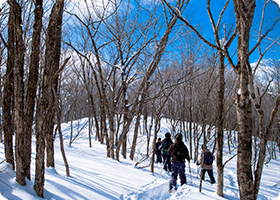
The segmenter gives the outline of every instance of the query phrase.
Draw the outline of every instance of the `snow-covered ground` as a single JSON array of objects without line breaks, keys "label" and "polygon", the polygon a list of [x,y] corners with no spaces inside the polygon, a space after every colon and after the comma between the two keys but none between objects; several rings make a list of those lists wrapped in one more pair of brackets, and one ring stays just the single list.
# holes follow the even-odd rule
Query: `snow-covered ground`
[{"label": "snow-covered ground", "polygon": [[[70,169],[70,177],[66,177],[65,169],[59,146],[59,139],[55,139],[55,168],[47,168],[45,176],[45,190],[44,195],[45,199],[66,200],[88,199],[92,200],[119,199],[123,200],[158,199],[191,199],[205,199],[209,200],[214,199],[228,199],[235,200],[239,199],[237,178],[236,175],[236,157],[225,166],[224,181],[224,198],[217,196],[216,191],[217,184],[212,185],[207,182],[203,182],[202,193],[199,192],[199,188],[198,168],[192,161],[189,166],[186,162],[186,167],[187,185],[178,188],[177,192],[170,194],[168,190],[170,175],[162,169],[162,164],[155,164],[155,173],[150,173],[150,167],[146,167],[139,169],[135,166],[135,161],[122,158],[120,162],[106,157],[106,146],[94,141],[92,143],[92,148],[89,147],[88,137],[88,130],[86,126],[70,147],[69,142],[70,123],[62,126],[64,138],[64,145]],[[0,199],[11,199],[16,200],[20,199],[29,200],[42,199],[37,197],[33,187],[35,171],[35,139],[33,143],[32,163],[31,170],[32,176],[31,181],[27,181],[27,186],[20,186],[15,180],[15,172],[5,163],[0,163]],[[276,160],[272,160],[269,164],[265,166],[258,199],[265,200],[279,199],[280,188],[273,187],[280,179],[280,159]],[[162,126],[159,136],[163,138],[166,131],[168,131],[168,125],[165,120],[162,120]],[[140,136],[139,141],[139,149],[142,144],[142,153],[145,154],[145,147],[144,143],[146,136]],[[4,159],[4,145],[0,143],[0,161]],[[234,151],[230,156],[227,152],[227,147],[225,150],[224,162],[235,153]],[[144,166],[149,165],[149,160],[139,165]],[[214,167],[214,175],[217,176],[215,165]],[[139,160],[142,156],[138,154],[136,156]],[[85,122],[84,119],[81,124]]]}]

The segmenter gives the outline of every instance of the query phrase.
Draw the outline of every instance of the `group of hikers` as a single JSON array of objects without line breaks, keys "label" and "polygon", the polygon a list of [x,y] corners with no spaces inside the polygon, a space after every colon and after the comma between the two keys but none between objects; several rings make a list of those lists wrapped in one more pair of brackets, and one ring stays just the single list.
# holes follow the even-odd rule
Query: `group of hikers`
[{"label": "group of hikers", "polygon": [[[185,165],[185,159],[190,163],[190,158],[188,149],[183,141],[183,135],[180,133],[176,134],[174,138],[176,142],[172,143],[171,134],[167,132],[164,139],[158,138],[156,145],[156,163],[163,163],[163,167],[167,172],[171,172],[171,178],[169,186],[170,193],[177,190],[177,178],[179,174],[181,185],[186,184]],[[215,179],[213,175],[213,168],[212,164],[215,157],[204,144],[202,147],[205,150],[201,152],[200,158],[196,164],[198,165],[202,165],[203,168],[201,172],[203,181],[205,178],[205,173],[207,172],[210,178],[210,183],[213,184],[215,183]],[[204,156],[202,155],[204,151]],[[201,160],[204,158],[204,161]]]}]

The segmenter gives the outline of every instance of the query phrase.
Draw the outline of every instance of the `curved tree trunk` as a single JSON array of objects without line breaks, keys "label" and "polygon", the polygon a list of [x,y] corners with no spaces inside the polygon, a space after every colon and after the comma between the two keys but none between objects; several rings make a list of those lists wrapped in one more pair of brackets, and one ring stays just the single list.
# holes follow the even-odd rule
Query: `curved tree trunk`
[{"label": "curved tree trunk", "polygon": [[140,103],[137,116],[135,126],[133,138],[133,142],[132,143],[130,156],[131,160],[133,160],[136,146],[136,143],[138,135],[138,131],[140,123],[142,110],[144,105],[145,94],[147,93],[143,92]]}]

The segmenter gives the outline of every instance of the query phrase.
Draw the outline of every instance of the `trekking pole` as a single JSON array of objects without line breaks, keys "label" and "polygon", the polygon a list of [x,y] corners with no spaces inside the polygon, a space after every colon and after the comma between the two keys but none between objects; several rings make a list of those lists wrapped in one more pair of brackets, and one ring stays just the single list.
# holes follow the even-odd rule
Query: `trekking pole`
[{"label": "trekking pole", "polygon": [[162,168],[161,169],[158,179],[161,175],[167,160],[166,158]]},{"label": "trekking pole", "polygon": [[199,169],[198,168],[198,164],[197,166],[197,179],[198,177]]},{"label": "trekking pole", "polygon": [[189,163],[189,170],[190,174],[191,184],[192,186],[192,179],[191,172],[190,161]]}]

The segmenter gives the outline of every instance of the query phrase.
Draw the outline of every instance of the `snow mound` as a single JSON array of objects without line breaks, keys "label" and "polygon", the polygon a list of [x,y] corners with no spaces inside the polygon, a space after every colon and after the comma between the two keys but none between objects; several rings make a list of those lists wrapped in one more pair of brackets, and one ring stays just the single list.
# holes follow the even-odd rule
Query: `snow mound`
[{"label": "snow mound", "polygon": [[26,185],[22,186],[16,182],[16,172],[12,169],[12,165],[7,163],[1,163],[0,166],[0,187],[2,192],[1,193],[0,199],[7,199],[1,196],[8,196],[15,200],[19,197],[23,196],[29,199],[29,200],[33,200],[38,199],[38,197],[35,192],[33,188],[33,184],[30,180],[26,179]]}]

